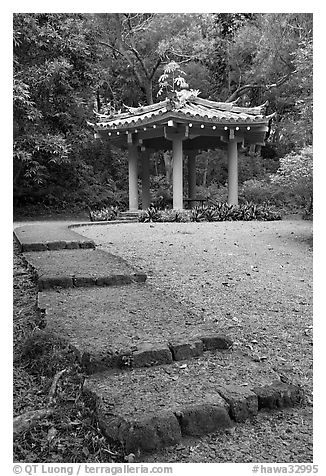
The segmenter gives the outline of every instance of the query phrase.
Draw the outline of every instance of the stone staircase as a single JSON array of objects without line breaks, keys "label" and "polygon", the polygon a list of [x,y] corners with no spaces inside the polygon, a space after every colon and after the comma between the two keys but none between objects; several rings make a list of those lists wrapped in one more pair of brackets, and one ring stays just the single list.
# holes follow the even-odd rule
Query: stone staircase
[{"label": "stone staircase", "polygon": [[134,211],[124,211],[126,212],[121,212],[118,218],[119,221],[132,222],[138,222],[138,217],[139,213],[138,211],[132,212]]},{"label": "stone staircase", "polygon": [[[95,401],[98,422],[107,438],[122,444],[127,452],[138,454],[155,451],[166,446],[177,444],[185,437],[197,437],[214,432],[221,432],[255,415],[264,408],[275,410],[302,403],[304,396],[300,387],[281,382],[278,375],[264,362],[257,363],[233,348],[231,339],[220,334],[214,323],[208,323],[170,296],[152,287],[146,280],[146,275],[131,266],[119,257],[94,249],[83,249],[84,243],[93,244],[67,229],[67,234],[48,229],[42,232],[43,242],[31,226],[15,232],[22,250],[38,250],[25,252],[24,257],[33,271],[39,287],[38,306],[44,317],[47,329],[68,340],[85,369],[87,376],[84,386],[84,394]],[[70,243],[59,250],[53,243]],[[136,216],[127,211],[126,220]]]}]

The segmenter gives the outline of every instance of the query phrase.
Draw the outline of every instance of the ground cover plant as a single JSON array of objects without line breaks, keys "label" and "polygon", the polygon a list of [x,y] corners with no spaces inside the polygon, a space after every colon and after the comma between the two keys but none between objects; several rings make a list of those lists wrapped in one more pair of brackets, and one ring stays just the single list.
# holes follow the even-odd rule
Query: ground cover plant
[{"label": "ground cover plant", "polygon": [[[14,349],[13,384],[14,400],[14,440],[13,457],[15,462],[37,463],[46,462],[106,462],[123,461],[121,450],[117,447],[110,446],[103,436],[94,417],[94,403],[82,395],[81,389],[85,377],[76,357],[67,343],[44,330],[44,322],[36,309],[36,288],[32,276],[14,244],[14,333],[13,337]],[[32,415],[35,421],[34,425],[25,424]]]},{"label": "ground cover plant", "polygon": [[280,220],[282,216],[281,212],[265,204],[257,205],[253,203],[245,203],[238,205],[230,205],[224,202],[211,205],[201,206],[197,206],[189,210],[160,210],[154,206],[149,207],[148,209],[139,213],[139,222],[201,222],[206,221],[210,222],[227,221],[249,221],[254,220],[269,221]]},{"label": "ground cover plant", "polygon": [[91,209],[89,208],[90,221],[109,221],[117,219],[119,215],[119,209],[120,208],[111,206],[112,207],[106,207],[99,209]]}]

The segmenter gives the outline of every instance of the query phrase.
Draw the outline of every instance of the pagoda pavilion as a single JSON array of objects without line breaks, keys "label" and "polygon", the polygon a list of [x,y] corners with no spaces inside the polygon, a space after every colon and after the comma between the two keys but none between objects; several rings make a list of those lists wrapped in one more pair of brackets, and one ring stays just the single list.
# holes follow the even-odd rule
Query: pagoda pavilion
[{"label": "pagoda pavilion", "polygon": [[196,154],[201,150],[227,148],[228,168],[228,204],[238,204],[238,144],[247,145],[257,144],[264,145],[264,141],[269,130],[272,115],[266,116],[265,112],[267,103],[257,107],[241,107],[237,105],[237,101],[228,103],[203,99],[191,94],[191,91],[182,91],[165,100],[151,105],[134,108],[126,106],[126,112],[103,115],[97,114],[97,122],[88,124],[93,127],[96,137],[107,136],[116,146],[128,149],[129,176],[129,211],[137,211],[139,207],[138,198],[138,162],[142,162],[141,172],[142,192],[142,209],[148,208],[151,202],[149,164],[151,152],[172,150],[173,158],[172,162],[173,184],[173,209],[183,209],[184,205],[183,176],[183,162],[186,155],[188,163],[188,199],[195,201],[196,197]]}]

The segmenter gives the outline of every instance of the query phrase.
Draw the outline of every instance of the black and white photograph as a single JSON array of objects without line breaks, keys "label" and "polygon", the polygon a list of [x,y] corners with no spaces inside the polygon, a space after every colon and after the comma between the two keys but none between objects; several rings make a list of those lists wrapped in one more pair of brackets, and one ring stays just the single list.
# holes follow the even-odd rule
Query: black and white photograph
[{"label": "black and white photograph", "polygon": [[16,12],[12,13],[13,135],[12,147],[13,257],[13,388],[13,443],[11,467],[14,474],[116,474],[141,473],[188,474],[188,470],[216,474],[318,473],[320,468],[314,452],[313,395],[313,31],[314,13],[239,13],[158,13]]}]

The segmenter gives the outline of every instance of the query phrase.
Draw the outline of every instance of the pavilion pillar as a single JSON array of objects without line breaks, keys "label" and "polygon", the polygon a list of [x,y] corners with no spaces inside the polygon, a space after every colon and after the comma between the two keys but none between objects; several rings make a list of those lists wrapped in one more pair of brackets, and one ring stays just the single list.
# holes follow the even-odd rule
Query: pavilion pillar
[{"label": "pavilion pillar", "polygon": [[128,144],[128,154],[129,176],[129,211],[138,211],[138,147],[133,144]]},{"label": "pavilion pillar", "polygon": [[235,140],[231,140],[228,144],[227,157],[228,155],[228,203],[231,205],[238,205],[238,158],[237,143]]},{"label": "pavilion pillar", "polygon": [[172,143],[173,155],[173,209],[183,209],[183,151],[182,136],[174,137]]},{"label": "pavilion pillar", "polygon": [[[192,199],[193,201],[196,197],[196,156],[195,151],[192,151],[188,153],[188,198]],[[192,209],[193,204],[191,201],[190,205]]]},{"label": "pavilion pillar", "polygon": [[148,151],[144,151],[142,154],[142,209],[144,210],[150,207],[151,202],[150,187],[150,155]]}]

